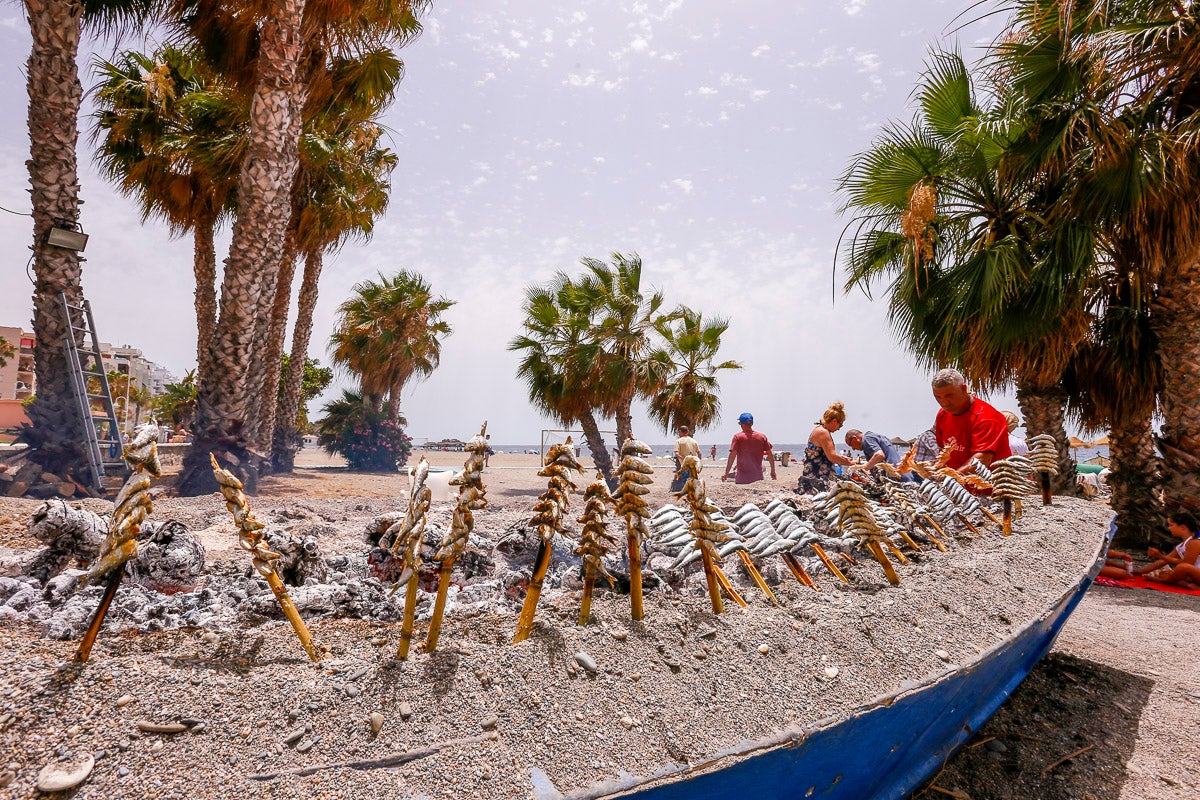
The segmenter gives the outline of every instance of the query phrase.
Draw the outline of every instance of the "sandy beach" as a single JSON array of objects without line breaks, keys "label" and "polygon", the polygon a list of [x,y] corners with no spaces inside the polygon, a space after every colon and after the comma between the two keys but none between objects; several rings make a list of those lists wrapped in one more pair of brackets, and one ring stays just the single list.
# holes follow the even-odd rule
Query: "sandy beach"
[{"label": "sandy beach", "polygon": [[[891,589],[869,559],[851,569],[849,588],[818,572],[819,594],[801,586],[780,568],[763,569],[783,605],[769,606],[739,570],[729,572],[750,603],[715,617],[696,573],[678,586],[648,591],[645,623],[630,622],[626,595],[599,591],[588,627],[575,625],[580,593],[567,585],[544,592],[533,637],[517,646],[510,643],[520,597],[449,611],[438,651],[396,662],[397,623],[340,614],[309,616],[314,639],[329,650],[323,661],[312,665],[277,612],[235,625],[185,626],[156,633],[122,630],[118,608],[85,668],[70,665],[75,642],[47,639],[38,625],[0,619],[0,768],[5,796],[30,797],[40,769],[92,755],[95,765],[76,797],[554,797],[672,766],[697,763],[729,747],[846,711],[901,684],[963,664],[1037,615],[1091,563],[1111,513],[1102,503],[1058,499],[1048,508],[1030,503],[1013,537],[954,535],[945,555],[927,547],[902,569],[902,586]],[[1180,798],[1194,796],[1200,777],[1191,753],[1200,701],[1195,598],[1093,588],[1067,625],[1053,653],[922,796],[983,798]],[[252,508],[269,525],[316,536],[330,564],[365,565],[363,530],[377,516],[402,509],[407,486],[403,476],[351,474],[318,450],[306,449],[294,475],[265,478]],[[476,538],[492,544],[518,533],[543,485],[535,455],[497,454],[484,474],[490,507],[477,515]],[[175,498],[167,491],[157,498],[155,514],[185,523],[204,544],[212,579],[239,574],[248,566],[219,497]],[[706,468],[710,497],[727,511],[790,493],[799,468],[779,468],[779,481],[740,486],[715,479],[719,466]],[[36,500],[0,500],[0,557],[39,546],[24,530]],[[288,771],[410,753],[405,763],[373,769],[322,768],[307,776]],[[668,459],[648,495],[652,508],[671,502]],[[463,453],[426,453],[433,468],[461,467]],[[154,726],[182,726],[181,733],[154,732]],[[271,608],[253,592],[246,605]],[[83,505],[103,512],[106,502],[88,499]],[[310,586],[292,590],[303,604]],[[247,776],[285,773],[261,782]]]}]

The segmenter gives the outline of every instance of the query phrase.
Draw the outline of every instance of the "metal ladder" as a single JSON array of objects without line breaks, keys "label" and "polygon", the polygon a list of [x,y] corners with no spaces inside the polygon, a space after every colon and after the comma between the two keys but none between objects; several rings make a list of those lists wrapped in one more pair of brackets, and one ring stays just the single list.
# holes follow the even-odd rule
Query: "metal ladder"
[{"label": "metal ladder", "polygon": [[[64,292],[59,293],[67,328],[64,343],[72,385],[81,419],[85,440],[84,444],[95,491],[103,495],[107,488],[104,481],[106,474],[122,475],[127,468],[121,458],[122,444],[119,424],[115,410],[97,336],[90,302],[84,298],[81,305],[71,305]],[[90,391],[89,378],[97,379],[100,389],[99,393]],[[93,408],[92,400],[102,400],[103,411],[99,412]],[[77,342],[77,334],[82,334],[85,342],[82,348]],[[103,426],[107,426],[107,432],[100,433]]]}]

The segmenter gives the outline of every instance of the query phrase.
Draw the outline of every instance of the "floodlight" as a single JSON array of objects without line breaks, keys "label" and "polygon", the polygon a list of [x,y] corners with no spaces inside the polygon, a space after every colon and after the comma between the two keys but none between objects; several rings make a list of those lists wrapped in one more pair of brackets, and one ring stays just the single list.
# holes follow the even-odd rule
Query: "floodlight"
[{"label": "floodlight", "polygon": [[81,252],[85,249],[89,236],[81,231],[55,226],[50,228],[47,234],[46,243],[50,245]]}]

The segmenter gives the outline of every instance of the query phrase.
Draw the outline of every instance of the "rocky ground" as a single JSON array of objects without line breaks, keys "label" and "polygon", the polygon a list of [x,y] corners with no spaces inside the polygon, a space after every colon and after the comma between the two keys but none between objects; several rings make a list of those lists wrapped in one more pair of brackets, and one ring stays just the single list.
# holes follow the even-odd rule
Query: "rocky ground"
[{"label": "rocky ground", "polygon": [[[818,572],[819,594],[802,587],[781,569],[767,574],[784,606],[771,607],[735,572],[751,606],[713,616],[699,579],[648,593],[645,623],[629,622],[627,596],[600,591],[589,627],[575,626],[579,594],[568,579],[543,595],[533,636],[517,646],[510,643],[521,596],[458,604],[446,620],[438,652],[394,661],[398,625],[361,609],[395,607],[366,574],[363,529],[377,515],[399,509],[400,479],[307,468],[291,478],[268,480],[253,504],[259,518],[316,540],[345,586],[357,581],[364,591],[309,621],[314,639],[329,650],[320,664],[311,664],[261,588],[197,624],[159,614],[163,632],[120,630],[120,604],[84,668],[70,664],[76,642],[48,639],[44,623],[0,619],[0,793],[29,797],[43,766],[65,771],[90,756],[95,764],[76,796],[369,797],[543,797],[702,760],[717,751],[793,726],[801,727],[968,660],[1041,613],[1091,563],[1110,512],[1101,504],[1062,500],[1047,509],[1031,504],[1014,537],[955,535],[946,555],[929,548],[901,570],[902,586],[890,589],[877,566],[860,561],[847,588]],[[1012,797],[1185,797],[1198,784],[1194,765],[1161,746],[1153,757],[1129,743],[1133,718],[1164,723],[1163,736],[1195,721],[1195,672],[1157,679],[1182,688],[1160,697],[1103,660],[1087,663],[1124,625],[1132,604],[1106,589],[1102,608],[1089,597],[1060,639],[1060,649],[1082,641],[1076,660],[1050,659],[1026,684],[977,739],[926,791],[927,796]],[[214,586],[243,577],[246,562],[217,498],[163,498],[154,512],[187,525],[204,545]],[[500,456],[485,474],[492,508],[478,515],[478,536],[495,544],[513,533],[541,488],[533,465]],[[33,548],[23,524],[36,502],[5,500],[0,512],[0,558]],[[796,479],[784,469],[779,483],[740,488],[709,479],[711,495],[726,509],[776,495]],[[1155,618],[1185,627],[1195,599],[1182,597],[1167,615],[1154,607]],[[1078,734],[1095,747],[1041,775],[1040,770],[1070,752]],[[1067,684],[1096,692],[1090,712],[1071,705]],[[383,761],[373,769],[320,768],[345,761]],[[1181,641],[1181,653],[1195,652],[1195,621]],[[651,506],[669,501],[665,484],[656,484]],[[1027,694],[1034,706],[1005,721]],[[1062,732],[1063,739],[1029,729],[1044,724]],[[1123,668],[1149,670],[1145,657]],[[435,454],[450,466],[462,454]],[[1153,637],[1157,628],[1145,624],[1138,636]],[[1048,703],[1051,686],[1066,700]],[[249,777],[284,772],[264,783]],[[95,605],[87,589],[76,602]],[[1033,771],[1042,783],[1015,777]]]}]

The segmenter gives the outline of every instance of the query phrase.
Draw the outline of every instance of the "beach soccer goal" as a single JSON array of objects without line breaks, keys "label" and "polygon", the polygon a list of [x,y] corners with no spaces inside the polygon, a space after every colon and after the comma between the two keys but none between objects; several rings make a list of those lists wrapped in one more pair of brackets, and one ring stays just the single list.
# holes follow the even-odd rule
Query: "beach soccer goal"
[{"label": "beach soccer goal", "polygon": [[[540,458],[544,463],[546,451],[554,444],[564,443],[569,436],[577,454],[588,453],[584,432],[580,430],[559,430],[543,429],[541,433]],[[616,441],[616,431],[609,431],[601,430],[600,433],[605,440],[607,447],[611,441],[614,448]]]}]

